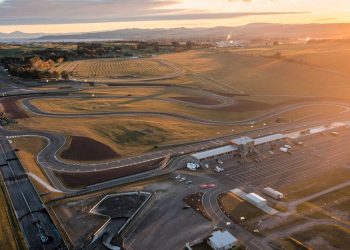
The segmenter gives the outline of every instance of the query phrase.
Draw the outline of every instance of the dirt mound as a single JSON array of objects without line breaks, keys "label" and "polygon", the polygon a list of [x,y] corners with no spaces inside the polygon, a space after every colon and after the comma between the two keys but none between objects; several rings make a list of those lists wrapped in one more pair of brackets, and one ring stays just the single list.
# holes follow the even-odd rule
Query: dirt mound
[{"label": "dirt mound", "polygon": [[171,97],[171,99],[173,99],[186,102],[198,104],[205,105],[217,105],[221,103],[217,100],[211,98],[201,97]]},{"label": "dirt mound", "polygon": [[78,173],[56,172],[55,174],[62,182],[66,187],[73,188],[80,188],[116,179],[137,174],[155,169],[159,167],[162,160],[156,160],[140,164],[119,168],[102,171],[91,172],[83,173]]},{"label": "dirt mound", "polygon": [[22,98],[17,97],[10,97],[12,98],[8,98],[2,99],[0,101],[0,106],[2,106],[5,114],[10,116],[10,118],[15,119],[22,119],[30,117],[17,105],[16,101]]},{"label": "dirt mound", "polygon": [[73,136],[70,144],[68,148],[61,153],[61,157],[64,159],[78,161],[100,161],[112,159],[116,158],[121,156],[115,152],[108,146],[90,138],[77,136]]}]

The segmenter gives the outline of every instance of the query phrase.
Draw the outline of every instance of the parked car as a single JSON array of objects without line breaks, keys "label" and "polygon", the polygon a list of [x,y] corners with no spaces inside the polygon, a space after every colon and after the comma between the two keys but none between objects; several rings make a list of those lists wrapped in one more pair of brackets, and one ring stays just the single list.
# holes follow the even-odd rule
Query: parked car
[{"label": "parked car", "polygon": [[254,160],[257,164],[258,163],[262,162],[262,159],[261,158],[257,158]]}]

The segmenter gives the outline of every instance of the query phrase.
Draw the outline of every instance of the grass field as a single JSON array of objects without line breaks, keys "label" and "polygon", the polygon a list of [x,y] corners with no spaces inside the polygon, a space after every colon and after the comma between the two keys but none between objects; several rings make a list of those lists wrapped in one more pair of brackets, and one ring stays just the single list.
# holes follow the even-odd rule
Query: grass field
[{"label": "grass field", "polygon": [[[37,165],[36,157],[41,150],[46,146],[47,142],[45,139],[36,137],[24,137],[22,138],[17,138],[11,139],[12,143],[12,147],[20,150],[17,153],[22,164],[26,171],[34,174],[46,182],[50,184],[50,182],[38,164]],[[45,194],[49,191],[35,180],[33,178],[32,181],[39,193]],[[50,195],[51,199],[56,195]],[[45,196],[45,200],[50,199]]]},{"label": "grass field", "polygon": [[114,117],[88,118],[57,118],[33,117],[22,120],[18,120],[18,124],[12,126],[17,129],[27,128],[38,130],[50,131],[62,133],[68,135],[84,136],[94,139],[111,147],[117,153],[123,156],[134,155],[153,149],[155,145],[160,146],[164,144],[181,143],[199,139],[209,138],[217,135],[219,130],[221,134],[232,133],[231,130],[235,126],[210,126],[195,124],[188,122],[181,121],[164,117],[132,117],[132,119],[126,117],[122,118]]},{"label": "grass field", "polygon": [[[184,115],[204,120],[230,122],[244,120],[262,114],[279,107],[283,107],[287,105],[286,103],[267,103],[251,101],[247,101],[244,97],[236,98],[236,104],[225,107],[213,109],[198,107],[191,107],[185,104],[171,101],[138,97],[123,98],[86,97],[82,98],[73,98],[65,99],[59,98],[39,99],[35,99],[30,102],[43,111],[51,113],[74,113],[105,112],[132,112],[136,111],[145,112],[149,111],[176,114]],[[293,121],[307,118],[311,116],[324,115],[338,113],[344,110],[344,107],[315,105],[315,106],[300,107],[275,116],[272,121],[279,117],[283,117],[286,121]],[[202,97],[197,100],[208,103],[216,100]],[[196,100],[190,97],[180,97],[178,96],[174,98],[190,100]]]},{"label": "grass field", "polygon": [[132,60],[124,59],[91,59],[89,60],[84,60],[71,62],[67,62],[60,65],[51,69],[51,71],[56,71],[60,72],[65,71],[69,72],[73,77],[80,78],[108,78],[129,77],[127,78],[150,76],[160,76],[166,74],[172,73],[173,71],[170,67],[160,62],[155,60],[143,59]]},{"label": "grass field", "polygon": [[228,110],[196,108],[194,107],[189,107],[179,103],[158,100],[136,99],[126,99],[94,98],[81,98],[79,99],[37,99],[32,101],[33,104],[41,109],[41,110],[53,113],[69,113],[104,112],[111,112],[116,111],[125,112],[136,111],[145,112],[150,111],[168,113],[178,114],[196,117],[197,118],[218,121],[235,121],[249,118],[259,114],[262,111],[228,112]]},{"label": "grass field", "polygon": [[291,62],[311,65],[337,71],[346,73],[350,73],[350,62],[348,59],[350,55],[350,47],[347,41],[325,41],[324,42],[304,44],[283,44],[278,46],[262,47],[258,48],[238,49],[225,49],[225,51],[230,53],[247,55],[271,57],[277,53],[281,53],[283,59]]},{"label": "grass field", "polygon": [[328,225],[323,225],[321,226],[316,226],[309,229],[305,231],[296,233],[292,237],[303,243],[307,244],[314,249],[338,249],[345,250],[349,249],[350,245],[350,231],[347,230],[341,227]]},{"label": "grass field", "polygon": [[350,187],[346,187],[330,193],[321,196],[299,205],[297,208],[298,212],[306,215],[309,217],[317,219],[328,219],[332,218],[339,221],[346,222],[350,223],[348,216],[350,211],[349,203],[350,201],[349,195],[350,191]]},{"label": "grass field", "polygon": [[[1,222],[0,231],[0,250],[8,250],[25,249],[24,246],[23,237],[18,225],[16,219],[9,209],[11,209],[10,204],[6,199],[5,192],[5,188],[1,182],[0,187],[0,224]],[[16,243],[16,242],[18,242],[18,247]]]},{"label": "grass field", "polygon": [[[182,143],[225,135],[242,132],[252,129],[249,125],[204,125],[167,117],[145,116],[115,117],[117,116],[94,118],[53,118],[34,116],[23,120],[18,120],[19,124],[13,126],[17,129],[20,128],[38,129],[59,132],[68,135],[77,135],[91,138],[109,146],[118,154],[122,156],[128,156],[151,150],[155,147],[161,147],[171,144]],[[126,98],[122,100],[81,98],[74,101],[71,99],[63,99],[35,100],[34,102],[40,109],[51,112],[70,112],[70,113],[106,111],[155,111],[177,113],[197,117],[203,119],[230,121],[247,118],[262,112],[253,111],[233,112],[226,110],[218,111],[187,107],[177,103],[159,102],[148,100],[132,101],[126,104],[120,105],[120,101],[127,102]],[[339,112],[339,108],[310,107],[302,109],[288,112],[282,116],[286,122],[292,122],[298,118],[309,117],[311,112],[313,115],[320,114],[331,114],[335,112]],[[259,122],[254,128],[264,126],[265,121],[267,124],[274,123],[279,115],[264,121]]]},{"label": "grass field", "polygon": [[[316,177],[309,178],[297,183],[281,187],[279,190],[285,194],[285,198],[289,200],[293,200],[305,197],[319,192],[327,189],[331,187],[347,181],[350,179],[350,169],[346,168],[338,168],[331,171],[324,172]],[[318,181],[322,179],[322,182]]]},{"label": "grass field", "polygon": [[[204,88],[212,89],[218,91],[233,92],[242,91],[250,94],[271,95],[312,96],[343,97],[350,97],[350,89],[347,74],[340,74],[324,68],[318,68],[313,66],[291,62],[284,60],[256,55],[252,52],[248,53],[238,53],[234,51],[230,53],[219,52],[215,50],[202,50],[200,51],[192,51],[174,54],[161,55],[161,58],[181,66],[186,69],[188,73],[187,77],[193,81],[192,85]],[[316,50],[318,56],[318,60],[326,62],[330,59],[328,55]],[[338,54],[342,53],[339,50]]]}]

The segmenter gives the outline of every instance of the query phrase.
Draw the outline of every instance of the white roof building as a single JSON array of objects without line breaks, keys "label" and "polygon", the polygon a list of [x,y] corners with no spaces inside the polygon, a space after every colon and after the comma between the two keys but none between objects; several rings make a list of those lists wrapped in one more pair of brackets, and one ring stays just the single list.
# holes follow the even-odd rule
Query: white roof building
[{"label": "white roof building", "polygon": [[250,193],[246,195],[246,200],[253,205],[257,206],[258,207],[263,206],[267,204],[267,200],[260,196],[254,193]]},{"label": "white roof building", "polygon": [[208,245],[211,246],[212,249],[217,250],[225,250],[232,249],[238,242],[238,240],[232,235],[227,231],[214,231],[211,236],[208,240]]},{"label": "white roof building", "polygon": [[201,160],[217,156],[230,153],[233,152],[237,150],[237,147],[236,147],[232,145],[227,145],[229,146],[225,146],[217,148],[192,154],[191,156],[198,160]]},{"label": "white roof building", "polygon": [[276,141],[281,140],[286,138],[286,136],[282,134],[275,134],[271,135],[263,137],[257,138],[254,140],[254,144],[257,145],[259,145],[267,143]]}]

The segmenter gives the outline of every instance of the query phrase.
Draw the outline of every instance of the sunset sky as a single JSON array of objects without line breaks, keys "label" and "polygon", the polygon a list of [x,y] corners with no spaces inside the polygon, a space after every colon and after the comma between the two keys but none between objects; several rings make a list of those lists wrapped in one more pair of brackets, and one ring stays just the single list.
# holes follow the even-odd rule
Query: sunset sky
[{"label": "sunset sky", "polygon": [[350,0],[324,0],[320,1],[310,0],[61,0],[57,1],[51,0],[0,0],[0,32],[8,33],[15,31],[20,31],[30,33],[67,33],[112,30],[124,28],[159,28],[190,27],[234,26],[257,22],[288,23],[350,23]]}]

